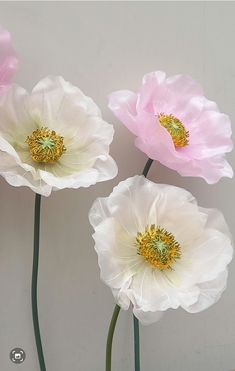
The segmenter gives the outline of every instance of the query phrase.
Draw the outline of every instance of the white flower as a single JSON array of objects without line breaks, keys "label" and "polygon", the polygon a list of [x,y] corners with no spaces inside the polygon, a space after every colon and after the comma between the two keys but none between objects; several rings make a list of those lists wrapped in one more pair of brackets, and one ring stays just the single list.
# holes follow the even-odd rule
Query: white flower
[{"label": "white flower", "polygon": [[114,131],[112,125],[108,124],[103,120],[99,109],[92,99],[86,96],[76,87],[67,82],[61,77],[47,77],[39,82],[34,88],[30,95],[24,89],[15,85],[9,88],[0,101],[0,173],[12,186],[28,186],[35,192],[48,197],[52,190],[59,190],[65,188],[72,188],[87,187],[98,182],[107,180],[117,176],[117,165],[109,155],[109,146],[112,140]]},{"label": "white flower", "polygon": [[172,186],[153,183],[142,176],[135,176],[120,183],[113,191],[109,197],[97,199],[90,210],[89,218],[94,230],[95,248],[98,256],[102,280],[110,287],[117,302],[123,309],[127,309],[132,302],[134,314],[144,325],[158,320],[162,312],[168,309],[181,307],[191,313],[199,312],[209,307],[219,299],[226,286],[227,274],[227,264],[231,261],[233,251],[229,232],[225,221],[221,213],[213,209],[207,209],[199,207],[194,197],[186,190]]}]

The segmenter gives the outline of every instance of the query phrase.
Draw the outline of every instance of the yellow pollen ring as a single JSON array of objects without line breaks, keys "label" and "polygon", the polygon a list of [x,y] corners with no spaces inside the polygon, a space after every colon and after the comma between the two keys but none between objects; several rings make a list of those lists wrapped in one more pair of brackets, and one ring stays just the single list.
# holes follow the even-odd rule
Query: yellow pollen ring
[{"label": "yellow pollen ring", "polygon": [[148,225],[145,229],[144,233],[138,232],[135,243],[137,250],[138,254],[142,256],[146,262],[150,264],[152,267],[157,268],[162,271],[165,270],[171,270],[174,262],[181,257],[181,249],[180,244],[176,241],[174,235],[162,228],[153,224],[149,227]]},{"label": "yellow pollen ring", "polygon": [[28,144],[31,157],[35,162],[40,163],[53,163],[57,161],[62,155],[66,150],[64,144],[63,137],[59,135],[53,130],[51,130],[45,127],[44,129],[43,127],[34,131],[33,131],[31,135],[26,138],[26,143]]},{"label": "yellow pollen ring", "polygon": [[188,142],[189,134],[189,133],[185,128],[181,121],[172,115],[166,115],[162,113],[161,112],[158,116],[158,118],[160,123],[168,132],[170,134],[176,148],[177,147],[184,147],[188,145],[189,141]]}]

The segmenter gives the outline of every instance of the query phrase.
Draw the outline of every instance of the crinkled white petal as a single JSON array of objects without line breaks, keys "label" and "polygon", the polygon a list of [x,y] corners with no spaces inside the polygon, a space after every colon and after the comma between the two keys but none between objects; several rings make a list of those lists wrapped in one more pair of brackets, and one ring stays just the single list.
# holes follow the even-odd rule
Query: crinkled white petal
[{"label": "crinkled white petal", "polygon": [[[117,184],[109,198],[98,199],[94,205],[90,212],[90,218],[91,222],[94,227],[103,219],[112,215],[117,219],[124,228],[134,235],[139,231],[143,231],[147,225],[156,224],[164,224],[165,210],[171,210],[174,201],[175,208],[179,208],[186,200],[190,200],[190,205],[193,205],[196,201],[190,193],[183,189],[171,186],[160,184],[156,184],[148,180],[143,176],[135,176]],[[100,213],[100,209],[104,209],[102,213]],[[96,215],[98,216],[98,220],[96,222]]]},{"label": "crinkled white petal", "polygon": [[142,310],[135,308],[133,310],[134,315],[136,316],[143,325],[147,325],[151,324],[160,320],[163,314],[163,312],[157,312],[159,311],[152,312],[150,311],[146,312]]},{"label": "crinkled white petal", "polygon": [[219,274],[217,276],[215,279],[210,281],[204,282],[198,285],[200,292],[198,299],[195,303],[189,306],[183,305],[182,306],[185,310],[191,313],[196,313],[204,310],[208,308],[219,300],[224,290],[226,289],[228,272],[226,269]]},{"label": "crinkled white petal", "polygon": [[96,242],[95,248],[98,254],[99,260],[99,265],[101,269],[101,279],[112,288],[117,289],[121,289],[125,287],[126,283],[138,270],[142,263],[137,254],[135,248],[132,244],[133,240],[129,235],[126,235],[121,226],[112,218],[108,218],[97,227],[97,232],[93,236]]},{"label": "crinkled white petal", "polygon": [[74,125],[77,127],[82,120],[80,116],[83,113],[90,116],[101,116],[101,113],[98,107],[91,98],[85,96],[81,90],[65,80],[60,76],[49,76],[38,82],[38,84],[33,88],[30,103],[30,107],[31,111],[39,115],[42,120],[50,125],[56,125],[55,119],[62,123],[66,117],[66,119],[70,117],[71,122],[73,118],[72,114],[76,114],[75,118],[79,118],[79,120],[73,120]]},{"label": "crinkled white petal", "polygon": [[[8,89],[0,101],[0,174],[12,185],[20,186],[22,185],[30,187],[33,191],[48,196],[52,190],[57,190],[65,188],[72,188],[87,187],[98,182],[111,179],[117,175],[117,165],[109,154],[109,146],[112,141],[114,132],[113,127],[102,119],[100,111],[92,99],[86,96],[76,87],[67,82],[61,77],[47,77],[39,82],[30,95],[23,89],[15,85]],[[26,138],[31,135],[33,131],[42,127],[47,127],[63,137],[66,151],[57,162],[50,164],[42,164],[34,162],[30,155]],[[6,153],[14,160],[15,166],[7,168],[6,163]]]},{"label": "crinkled white petal", "polygon": [[[197,312],[203,310],[218,300],[225,287],[227,276],[227,266],[232,258],[233,252],[229,230],[222,214],[217,210],[202,208],[198,206],[194,197],[186,190],[172,186],[154,183],[141,176],[136,176],[119,183],[109,197],[96,199],[90,211],[89,218],[95,231],[94,235],[95,247],[98,257],[102,280],[110,287],[117,302],[124,309],[128,309],[130,302],[133,306],[133,312],[142,323],[146,324],[151,323],[159,318],[163,312],[169,308],[175,309],[181,307],[190,312]],[[181,257],[173,265],[171,270],[161,271],[153,267],[138,254],[136,243],[137,232],[144,232],[146,226],[150,226],[152,224],[161,226],[174,235],[181,247]]]},{"label": "crinkled white petal", "polygon": [[[17,187],[25,186],[30,188],[36,193],[38,193],[44,196],[50,196],[52,189],[52,187],[44,183],[40,178],[32,176],[33,175],[22,166],[19,166],[14,156],[12,156],[5,152],[0,152],[0,175],[11,185]],[[27,164],[22,164],[27,167]]]}]

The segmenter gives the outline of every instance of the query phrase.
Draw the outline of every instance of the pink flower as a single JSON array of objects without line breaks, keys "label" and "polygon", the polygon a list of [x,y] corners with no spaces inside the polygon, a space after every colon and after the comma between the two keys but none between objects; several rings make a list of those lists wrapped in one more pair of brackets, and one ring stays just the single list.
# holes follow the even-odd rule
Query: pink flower
[{"label": "pink flower", "polygon": [[233,170],[225,159],[225,153],[232,150],[231,131],[231,125],[229,117],[219,111],[217,105],[203,96],[202,88],[190,76],[178,75],[166,78],[165,72],[158,71],[144,75],[142,86],[138,93],[125,90],[114,92],[110,95],[109,107],[120,121],[137,137],[135,141],[136,146],[153,160],[157,160],[166,166],[177,171],[184,176],[195,176],[204,178],[210,184],[215,183],[222,177],[233,177]]},{"label": "pink flower", "polygon": [[15,52],[11,42],[11,37],[9,32],[0,26],[0,92],[9,84],[10,80],[16,69],[18,60],[17,60]]}]

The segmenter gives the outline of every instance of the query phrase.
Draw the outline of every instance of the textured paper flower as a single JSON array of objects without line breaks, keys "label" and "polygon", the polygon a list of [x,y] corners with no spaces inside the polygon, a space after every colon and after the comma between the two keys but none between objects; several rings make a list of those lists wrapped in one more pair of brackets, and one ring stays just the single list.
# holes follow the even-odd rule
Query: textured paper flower
[{"label": "textured paper flower", "polygon": [[127,309],[132,302],[134,314],[142,323],[147,324],[158,320],[162,313],[169,308],[175,309],[181,307],[191,313],[199,312],[209,307],[219,299],[226,286],[227,276],[227,264],[231,261],[233,253],[230,236],[226,223],[221,213],[216,210],[199,207],[194,197],[186,190],[172,186],[153,183],[142,176],[135,176],[120,183],[113,191],[109,197],[97,199],[90,210],[89,219],[95,231],[93,236],[98,257],[102,280],[110,287],[117,302],[123,309]]},{"label": "textured paper flower", "polygon": [[2,93],[4,89],[9,83],[11,78],[14,73],[17,66],[17,60],[15,52],[11,42],[11,38],[9,32],[0,26],[0,93]]},{"label": "textured paper flower", "polygon": [[223,156],[232,149],[230,120],[228,116],[219,112],[215,103],[205,98],[200,86],[188,76],[178,75],[167,78],[164,72],[158,71],[144,76],[142,86],[138,94],[126,90],[114,92],[110,95],[109,106],[112,111],[136,137],[135,145],[153,160],[157,160],[166,166],[177,171],[184,176],[191,176],[202,177],[209,183],[215,183],[222,177],[233,177],[233,170]]},{"label": "textured paper flower", "polygon": [[18,86],[13,86],[9,88],[0,101],[0,173],[12,186],[28,186],[35,192],[45,196],[50,195],[51,191],[66,188],[72,188],[87,187],[98,182],[107,180],[117,176],[117,165],[109,155],[109,146],[113,137],[113,126],[103,121],[99,109],[91,98],[87,97],[76,87],[67,82],[61,77],[47,77],[38,83],[30,94]]}]

